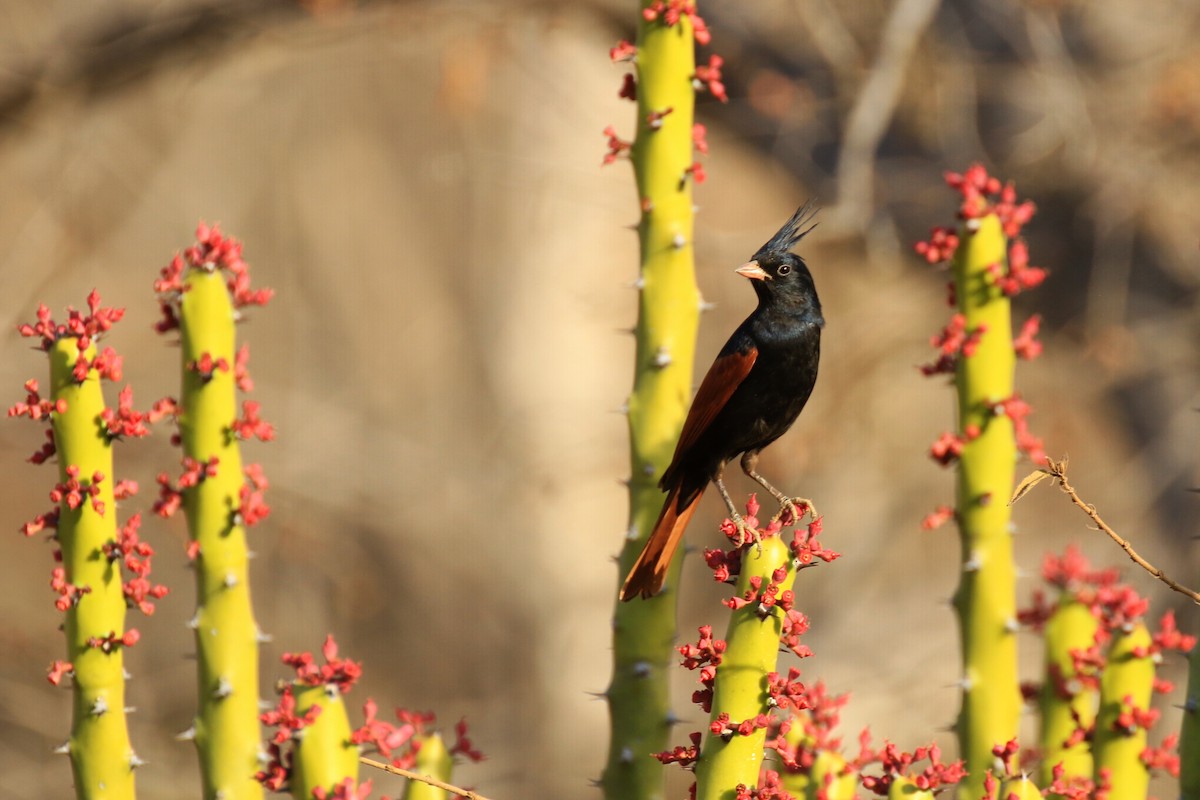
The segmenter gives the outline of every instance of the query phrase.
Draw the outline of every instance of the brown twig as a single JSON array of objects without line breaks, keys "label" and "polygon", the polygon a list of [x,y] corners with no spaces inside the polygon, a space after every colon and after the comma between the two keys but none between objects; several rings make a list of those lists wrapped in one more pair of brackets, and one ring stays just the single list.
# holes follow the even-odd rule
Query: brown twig
[{"label": "brown twig", "polygon": [[1102,531],[1118,544],[1133,561],[1173,590],[1186,596],[1200,605],[1200,594],[1180,584],[1169,577],[1160,569],[1152,565],[1136,552],[1130,543],[1111,528],[1101,517],[1094,506],[1083,501],[1067,480],[1066,473],[1068,460],[1064,458],[1057,462],[1047,458],[1047,466],[1032,473],[1020,482],[1009,505],[1015,502],[1038,483],[1048,477],[1052,478],[1058,482],[1062,491],[1092,520],[1098,530]]},{"label": "brown twig", "polygon": [[476,792],[458,787],[444,782],[430,776],[418,773],[365,757],[360,757],[360,762],[368,766],[413,780],[419,781],[469,800],[490,800],[484,796]]}]

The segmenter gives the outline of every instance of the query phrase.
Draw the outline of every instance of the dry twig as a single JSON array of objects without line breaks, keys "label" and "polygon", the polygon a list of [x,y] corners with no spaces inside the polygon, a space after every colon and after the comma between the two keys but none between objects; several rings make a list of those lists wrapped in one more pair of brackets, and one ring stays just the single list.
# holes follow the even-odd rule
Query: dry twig
[{"label": "dry twig", "polygon": [[1136,552],[1130,543],[1111,528],[1101,517],[1094,506],[1083,502],[1073,487],[1067,481],[1066,472],[1068,460],[1065,456],[1062,460],[1056,462],[1052,459],[1047,459],[1047,466],[1032,473],[1019,483],[1008,505],[1013,504],[1039,483],[1047,478],[1051,478],[1058,482],[1062,491],[1092,520],[1098,530],[1102,531],[1118,544],[1133,561],[1173,590],[1186,596],[1200,605],[1200,594],[1180,584],[1169,577],[1160,569],[1152,565]]},{"label": "dry twig", "polygon": [[458,787],[444,782],[430,776],[418,773],[365,757],[360,757],[360,763],[383,771],[410,779],[422,782],[468,800],[490,800],[484,796],[476,792]]}]

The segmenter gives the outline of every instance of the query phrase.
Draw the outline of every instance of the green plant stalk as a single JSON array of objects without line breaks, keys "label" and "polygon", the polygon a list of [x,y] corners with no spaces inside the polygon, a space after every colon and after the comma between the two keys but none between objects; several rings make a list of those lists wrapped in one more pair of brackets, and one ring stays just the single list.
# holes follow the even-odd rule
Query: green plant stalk
[{"label": "green plant stalk", "polygon": [[1003,782],[999,795],[1003,800],[1043,800],[1043,795],[1034,782],[1023,775],[1018,777],[1010,778]]},{"label": "green plant stalk", "polygon": [[[846,769],[846,759],[839,753],[828,750],[820,750],[814,758],[811,769],[806,772],[784,769],[780,770],[781,785],[790,794],[799,800],[853,800],[857,786],[856,774]],[[805,733],[802,721],[808,712],[800,711],[795,715],[791,728],[784,738],[793,746],[803,743],[811,745],[813,740]]]},{"label": "green plant stalk", "polygon": [[964,670],[961,712],[955,726],[968,776],[959,787],[959,797],[982,797],[984,775],[993,762],[992,747],[1016,738],[1021,702],[1017,670],[1015,571],[1007,501],[1012,492],[1017,451],[1011,419],[993,412],[995,404],[1012,396],[1015,363],[1009,301],[997,287],[987,268],[1007,265],[1007,245],[998,217],[989,213],[973,232],[964,225],[953,263],[958,309],[964,315],[967,333],[985,327],[974,355],[959,357],[956,373],[959,431],[978,426],[981,435],[964,445],[958,467],[957,516],[961,540],[962,578],[953,600],[959,623]]},{"label": "green plant stalk", "polygon": [[302,718],[314,705],[321,709],[314,721],[303,728],[300,736],[295,739],[290,787],[294,800],[312,800],[314,790],[320,788],[330,792],[349,778],[357,785],[359,764],[358,747],[351,742],[351,727],[343,698],[335,686],[326,684],[314,686],[293,684],[293,691],[296,702],[295,715]]},{"label": "green plant stalk", "polygon": [[[715,677],[711,721],[716,721],[722,713],[728,714],[731,726],[768,712],[767,674],[776,670],[780,647],[783,614],[776,608],[765,620],[758,615],[758,603],[751,603],[732,612],[726,638],[727,646]],[[748,735],[735,734],[726,738],[709,730],[705,732],[700,757],[696,764],[697,800],[731,800],[739,784],[755,789],[763,763],[766,728],[758,728]],[[786,565],[787,575],[779,585],[779,594],[790,589],[796,576],[789,547],[779,535],[762,539],[761,550],[752,546],[744,554],[736,593],[741,596],[750,589],[750,577],[762,577],[764,587],[775,570]]]},{"label": "green plant stalk", "polygon": [[934,800],[936,796],[932,790],[918,788],[910,778],[900,777],[893,781],[889,788],[888,795],[888,800]]},{"label": "green plant stalk", "polygon": [[1147,652],[1152,643],[1151,635],[1143,623],[1137,622],[1131,630],[1116,635],[1109,649],[1106,665],[1101,679],[1100,702],[1093,742],[1095,776],[1098,780],[1102,769],[1109,769],[1113,798],[1146,798],[1150,773],[1140,758],[1147,745],[1147,730],[1139,725],[1132,733],[1118,729],[1116,722],[1123,711],[1130,710],[1124,698],[1129,697],[1136,708],[1144,710],[1150,708],[1155,670],[1153,659]]},{"label": "green plant stalk", "polygon": [[[137,763],[129,738],[126,713],[123,647],[117,644],[106,654],[102,648],[89,646],[88,639],[124,635],[126,607],[119,568],[104,556],[102,546],[117,540],[117,512],[115,507],[112,447],[99,418],[105,407],[99,374],[92,368],[83,382],[77,383],[71,371],[79,354],[77,338],[59,339],[49,350],[52,399],[66,401],[66,412],[51,414],[61,482],[67,482],[67,466],[78,466],[80,484],[89,485],[95,472],[103,473],[96,499],[103,503],[104,515],[97,512],[88,498],[73,512],[63,500],[60,506],[57,535],[67,582],[88,590],[65,615],[64,631],[67,639],[67,658],[73,665],[73,717],[68,746],[77,798],[134,798],[135,790],[134,769]],[[94,345],[84,353],[88,359],[95,357]]]},{"label": "green plant stalk", "polygon": [[[641,257],[634,385],[628,404],[631,457],[629,534],[619,558],[619,579],[623,579],[640,553],[655,522],[664,499],[656,483],[670,460],[690,402],[700,302],[694,271],[692,190],[684,171],[693,163],[694,90],[691,82],[695,71],[694,32],[686,16],[669,28],[660,19],[649,22],[640,16],[637,38],[638,128],[631,154],[642,213],[638,227]],[[663,797],[664,770],[650,754],[667,749],[673,717],[669,709],[668,672],[675,659],[674,643],[677,635],[676,601],[682,558],[677,556],[668,574],[665,590],[655,598],[616,604],[614,616],[613,677],[607,692],[611,724],[610,748],[600,783],[607,800],[649,800]],[[656,130],[648,123],[651,113],[671,109]]]},{"label": "green plant stalk", "polygon": [[1181,724],[1179,751],[1181,764],[1180,773],[1180,800],[1200,800],[1200,645],[1194,646],[1189,655],[1189,668],[1185,700],[1183,706],[1184,712]]},{"label": "green plant stalk", "polygon": [[[420,737],[421,746],[416,754],[416,761],[412,771],[433,777],[445,783],[451,783],[453,764],[453,759],[440,735],[435,733]],[[410,780],[406,785],[403,796],[404,800],[448,800],[450,794],[445,790],[420,781]]]},{"label": "green plant stalk", "polygon": [[[1087,606],[1068,592],[1063,592],[1044,629],[1045,653],[1045,673],[1039,697],[1041,750],[1040,781],[1045,785],[1052,784],[1054,767],[1062,763],[1065,778],[1091,778],[1093,771],[1092,754],[1085,740],[1068,747],[1064,746],[1078,727],[1074,716],[1085,729],[1094,722],[1097,692],[1081,686],[1070,654],[1071,650],[1085,650],[1094,643],[1098,622]],[[1063,698],[1056,689],[1053,670],[1061,676],[1061,682],[1075,692],[1070,698]]]},{"label": "green plant stalk", "polygon": [[[234,375],[235,351],[234,310],[222,274],[192,267],[186,271],[180,313],[183,389],[178,423],[185,455],[203,463],[218,458],[217,472],[183,494],[191,538],[200,546],[194,565],[197,589],[197,609],[194,622],[198,656],[199,708],[194,727],[206,800],[237,800],[263,797],[262,787],[254,778],[259,762],[261,736],[258,715],[258,629],[253,616],[249,586],[248,554],[244,529],[235,518],[244,477],[239,449],[230,428],[237,415]],[[206,355],[225,359],[230,369],[214,369],[208,381],[186,365]]]}]

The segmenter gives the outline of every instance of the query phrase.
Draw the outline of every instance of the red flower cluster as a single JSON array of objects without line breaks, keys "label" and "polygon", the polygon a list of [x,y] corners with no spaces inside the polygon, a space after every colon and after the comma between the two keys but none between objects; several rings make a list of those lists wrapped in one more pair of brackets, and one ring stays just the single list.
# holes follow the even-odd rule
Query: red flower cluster
[{"label": "red flower cluster", "polygon": [[[930,791],[956,784],[967,775],[962,760],[947,764],[941,761],[940,748],[935,744],[917,748],[912,754],[898,749],[894,744],[885,741],[884,748],[876,753],[876,759],[884,771],[878,776],[864,775],[861,781],[864,788],[878,795],[887,795],[892,784],[899,778],[908,778],[920,791]],[[917,763],[928,760],[928,765],[919,772],[914,772]]]},{"label": "red flower cluster", "polygon": [[224,273],[234,306],[239,309],[249,305],[265,305],[274,295],[272,288],[253,289],[247,264],[242,257],[242,243],[236,239],[224,236],[217,225],[210,226],[201,221],[196,230],[196,242],[181,254],[176,255],[168,265],[161,270],[160,277],[154,284],[154,290],[158,294],[163,317],[155,327],[160,333],[179,327],[178,309],[181,296],[186,289],[185,276],[189,268],[212,273],[219,270]]},{"label": "red flower cluster", "polygon": [[698,90],[706,88],[713,97],[721,102],[728,102],[728,97],[723,80],[722,69],[725,62],[720,55],[711,54],[707,65],[697,65],[693,81],[694,87]]},{"label": "red flower cluster", "polygon": [[957,312],[940,332],[931,337],[930,344],[939,350],[937,361],[919,367],[923,375],[930,376],[937,374],[954,374],[958,364],[960,357],[971,357],[977,350],[981,337],[987,330],[987,325],[980,325],[967,332],[965,316]]},{"label": "red flower cluster", "polygon": [[125,309],[121,308],[105,308],[100,305],[101,300],[97,290],[93,289],[87,298],[88,312],[87,316],[68,305],[68,318],[66,322],[59,324],[55,323],[47,306],[40,304],[37,310],[35,323],[18,325],[18,331],[25,338],[41,338],[41,349],[48,351],[56,341],[66,338],[77,338],[78,348],[81,353],[89,347],[93,341],[98,339],[123,317]]},{"label": "red flower cluster", "polygon": [[655,0],[642,10],[643,17],[648,23],[660,19],[668,26],[674,26],[684,17],[688,18],[692,24],[695,39],[698,44],[707,45],[711,40],[711,35],[704,20],[697,12],[695,2],[691,0]]},{"label": "red flower cluster", "polygon": [[311,686],[323,685],[336,687],[341,694],[346,694],[362,674],[361,665],[351,660],[338,657],[338,647],[332,635],[328,635],[322,647],[322,654],[326,664],[317,665],[311,652],[293,653],[284,653],[281,658],[284,664],[291,666],[296,670],[296,681],[301,684]]},{"label": "red flower cluster", "polygon": [[148,616],[154,613],[155,606],[151,599],[160,599],[168,594],[169,590],[167,586],[152,583],[148,577],[151,571],[151,558],[154,554],[154,549],[148,543],[141,540],[139,534],[141,519],[140,513],[132,516],[122,528],[117,541],[106,544],[103,548],[104,555],[111,562],[120,562],[131,577],[123,583],[123,592],[128,606],[139,610]]}]

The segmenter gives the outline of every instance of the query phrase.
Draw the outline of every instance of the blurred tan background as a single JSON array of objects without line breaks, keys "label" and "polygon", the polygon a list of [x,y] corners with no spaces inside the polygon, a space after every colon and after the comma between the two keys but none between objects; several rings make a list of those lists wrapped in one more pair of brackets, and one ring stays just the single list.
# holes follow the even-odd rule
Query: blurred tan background
[{"label": "blurred tan background", "polygon": [[[632,2],[198,2],[6,0],[0,8],[0,371],[9,404],[46,365],[13,330],[39,303],[80,305],[92,286],[128,314],[107,342],[123,352],[139,406],[177,390],[175,351],[150,331],[157,314],[150,283],[203,217],[243,240],[256,282],[279,292],[242,327],[265,416],[278,425],[278,441],[244,448],[270,476],[273,517],[253,531],[256,615],[274,639],[263,651],[265,696],[284,650],[317,649],[328,630],[367,673],[351,700],[435,710],[446,727],[465,714],[488,760],[457,775],[493,797],[593,797],[607,742],[606,686],[616,553],[625,527],[626,428],[618,410],[630,385],[636,266],[636,201],[627,164],[600,168],[606,124],[631,132],[633,107],[616,97],[623,70],[608,63],[607,47],[632,35]],[[828,316],[821,381],[800,423],[765,458],[767,475],[819,501],[829,540],[846,558],[801,576],[801,606],[814,618],[804,675],[855,695],[845,720],[848,740],[864,725],[909,747],[935,737],[949,748],[958,667],[953,619],[945,603],[956,585],[957,545],[953,531],[921,532],[920,517],[952,495],[952,477],[923,456],[930,441],[953,425],[951,392],[916,372],[944,318],[943,277],[912,256],[910,244],[954,214],[941,174],[981,159],[1041,208],[1027,232],[1034,263],[1052,270],[1046,286],[1017,300],[1018,314],[1043,313],[1046,353],[1017,376],[1051,455],[1070,454],[1075,484],[1148,558],[1194,586],[1200,392],[1200,144],[1200,6],[1182,1],[944,2],[715,1],[701,4],[726,67],[730,104],[699,100],[712,151],[698,196],[698,281],[715,309],[701,321],[700,370],[753,303],[736,267],[808,196],[823,203],[822,226],[804,243]],[[70,768],[50,752],[68,731],[69,696],[45,683],[44,668],[63,651],[47,582],[51,548],[15,530],[47,505],[52,472],[23,463],[41,440],[33,425],[1,425],[0,548],[6,587],[0,598],[0,769],[6,798],[66,797]],[[138,777],[144,798],[198,796],[192,746],[172,740],[193,714],[189,574],[184,567],[182,521],[143,528],[159,551],[155,574],[174,588],[153,618],[130,618],[144,636],[129,658],[134,746],[149,763]],[[1043,553],[1075,539],[1104,564],[1122,560],[1055,491],[1040,489],[1017,507],[1020,562],[1035,573]],[[123,511],[150,506],[154,474],[178,463],[164,432],[118,449],[119,471],[144,489]],[[690,561],[682,636],[722,614],[698,559]],[[677,689],[681,740],[701,723],[682,672]],[[720,502],[706,500],[693,537],[713,544]],[[1144,575],[1125,572],[1162,609],[1177,603]],[[1164,731],[1178,726],[1178,692],[1165,703]],[[1022,657],[1033,676],[1038,644],[1027,636]],[[1195,633],[1196,611],[1186,608],[1180,624]],[[398,784],[376,775],[381,792],[396,795]]]}]

